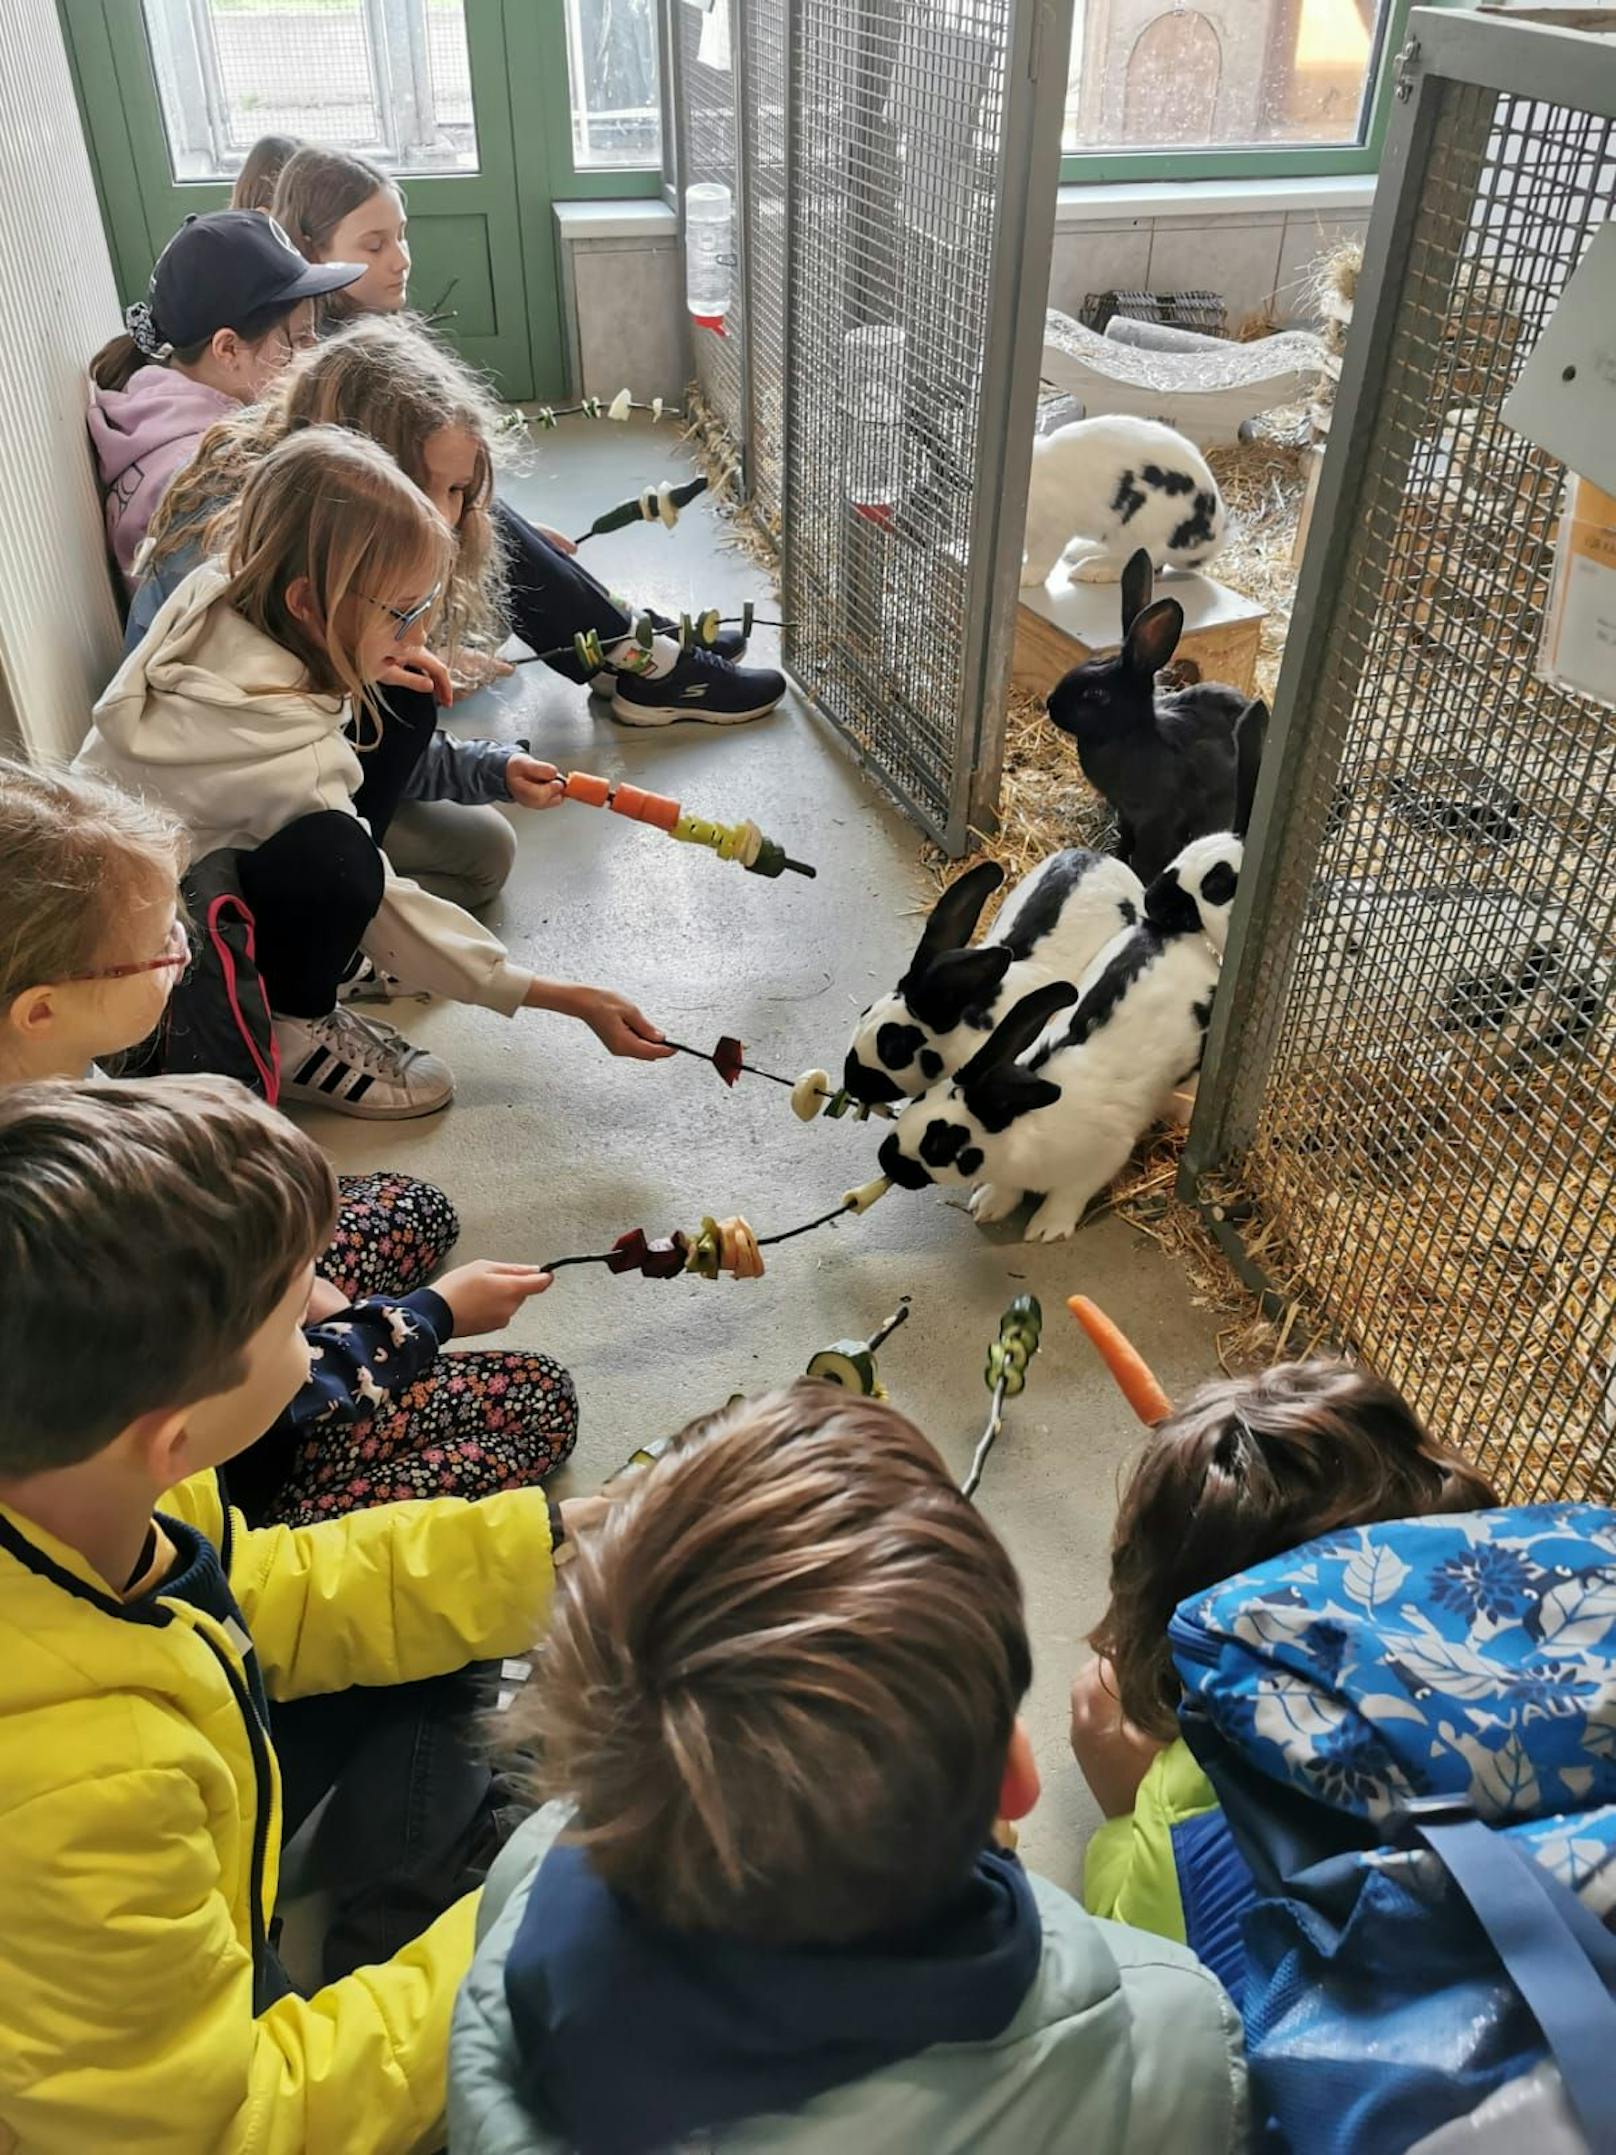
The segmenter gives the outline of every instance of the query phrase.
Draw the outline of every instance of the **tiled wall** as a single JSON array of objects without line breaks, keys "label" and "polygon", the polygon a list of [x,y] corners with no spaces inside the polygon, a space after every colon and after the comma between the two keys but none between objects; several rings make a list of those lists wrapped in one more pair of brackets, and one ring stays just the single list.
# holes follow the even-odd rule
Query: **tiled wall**
[{"label": "tiled wall", "polygon": [[11,329],[0,341],[0,733],[40,754],[71,756],[83,738],[91,704],[112,673],[121,637],[107,567],[103,520],[86,429],[86,363],[119,325],[117,298],[54,0],[5,0],[5,36],[0,41],[0,317]]},{"label": "tiled wall", "polygon": [[1161,292],[1191,288],[1213,289],[1225,297],[1231,326],[1271,304],[1281,323],[1308,322],[1308,264],[1344,237],[1363,238],[1368,209],[1348,215],[1334,209],[1228,211],[1211,215],[1139,215],[1119,220],[1084,221],[1056,229],[1048,300],[1051,305],[1076,317],[1087,294],[1116,288]]}]

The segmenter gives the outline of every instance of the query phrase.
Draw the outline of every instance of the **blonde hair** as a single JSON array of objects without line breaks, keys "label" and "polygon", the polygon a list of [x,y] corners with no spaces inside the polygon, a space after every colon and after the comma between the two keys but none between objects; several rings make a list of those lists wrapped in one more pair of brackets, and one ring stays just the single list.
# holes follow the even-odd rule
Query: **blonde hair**
[{"label": "blonde hair", "polygon": [[127,794],[111,782],[92,775],[0,760],[0,857],[6,868],[0,880],[0,1009],[29,987],[65,980],[106,961],[114,931],[131,906],[155,887],[168,891],[178,884],[189,850],[182,825],[161,808]]},{"label": "blonde hair", "polygon": [[[243,492],[225,563],[231,581],[221,595],[243,619],[301,659],[314,691],[347,696],[378,737],[384,717],[375,686],[362,677],[352,634],[341,625],[345,601],[374,602],[378,592],[418,570],[426,581],[443,582],[452,558],[452,536],[430,503],[380,446],[356,434],[321,425],[281,441],[254,469]],[[311,628],[288,605],[288,589],[303,578],[310,584],[319,627]]]},{"label": "blonde hair", "polygon": [[403,318],[364,317],[296,361],[273,383],[262,402],[213,427],[201,438],[191,462],[173,478],[149,526],[145,570],[191,542],[202,524],[208,550],[219,551],[228,543],[240,494],[257,463],[277,444],[308,427],[343,427],[380,445],[418,486],[425,482],[424,452],[429,439],[447,429],[463,430],[479,444],[474,488],[463,507],[437,641],[451,659],[462,646],[495,650],[507,634],[503,564],[490,514],[493,491],[492,446],[503,424],[499,407],[482,380],[416,324]]},{"label": "blonde hair", "polygon": [[[271,213],[308,261],[321,262],[340,223],[379,192],[389,190],[404,200],[403,191],[396,180],[368,161],[344,152],[305,146],[289,159],[282,170],[274,192]],[[337,291],[322,301],[323,319],[338,323],[364,312],[345,291]]]},{"label": "blonde hair", "polygon": [[229,206],[233,210],[270,211],[283,168],[304,147],[296,137],[271,134],[257,139],[250,148],[234,183]]}]

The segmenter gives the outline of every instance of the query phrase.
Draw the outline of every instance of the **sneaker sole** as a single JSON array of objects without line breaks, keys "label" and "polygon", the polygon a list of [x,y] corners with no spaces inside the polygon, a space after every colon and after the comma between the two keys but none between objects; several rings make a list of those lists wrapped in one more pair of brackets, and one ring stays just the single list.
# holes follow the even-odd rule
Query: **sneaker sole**
[{"label": "sneaker sole", "polygon": [[423,1119],[444,1111],[453,1101],[454,1091],[452,1087],[443,1097],[427,1104],[410,1102],[393,1105],[373,1104],[370,1094],[353,1101],[309,1087],[283,1081],[280,1093],[280,1104],[301,1104],[356,1119],[385,1121]]},{"label": "sneaker sole", "polygon": [[610,713],[618,723],[637,728],[658,728],[680,723],[695,723],[713,726],[729,726],[748,723],[767,715],[777,708],[779,699],[768,701],[748,710],[719,712],[695,706],[654,708],[625,703],[614,696]]}]

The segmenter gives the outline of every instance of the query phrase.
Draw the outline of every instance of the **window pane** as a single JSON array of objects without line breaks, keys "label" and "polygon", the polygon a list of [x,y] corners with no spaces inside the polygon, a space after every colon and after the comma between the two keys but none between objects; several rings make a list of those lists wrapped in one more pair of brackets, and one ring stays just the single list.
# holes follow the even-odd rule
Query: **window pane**
[{"label": "window pane", "polygon": [[1099,149],[1354,144],[1362,140],[1379,33],[1390,0],[1202,0],[1202,5],[1164,5],[1162,0],[1077,0],[1063,144],[1068,153]]},{"label": "window pane", "polygon": [[322,146],[350,150],[403,172],[475,171],[477,160],[463,0],[188,0],[143,0],[175,180],[211,179],[233,175],[253,141],[267,133],[286,134]]},{"label": "window pane", "polygon": [[658,86],[655,0],[566,0],[575,168],[652,168],[660,164],[661,136]]}]

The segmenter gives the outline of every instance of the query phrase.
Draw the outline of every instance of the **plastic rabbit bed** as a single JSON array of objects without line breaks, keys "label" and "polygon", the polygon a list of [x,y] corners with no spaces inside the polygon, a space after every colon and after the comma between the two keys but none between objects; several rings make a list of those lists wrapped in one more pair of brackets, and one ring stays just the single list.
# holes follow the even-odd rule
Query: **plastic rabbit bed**
[{"label": "plastic rabbit bed", "polygon": [[1250,343],[1234,343],[1195,352],[1145,351],[1112,341],[1057,310],[1047,312],[1041,375],[1048,386],[1078,398],[1090,413],[1120,413],[1165,420],[1201,443],[1235,441],[1241,424],[1275,407],[1300,402],[1310,394],[1320,372],[1323,349],[1317,336],[1303,331],[1284,332]]}]

